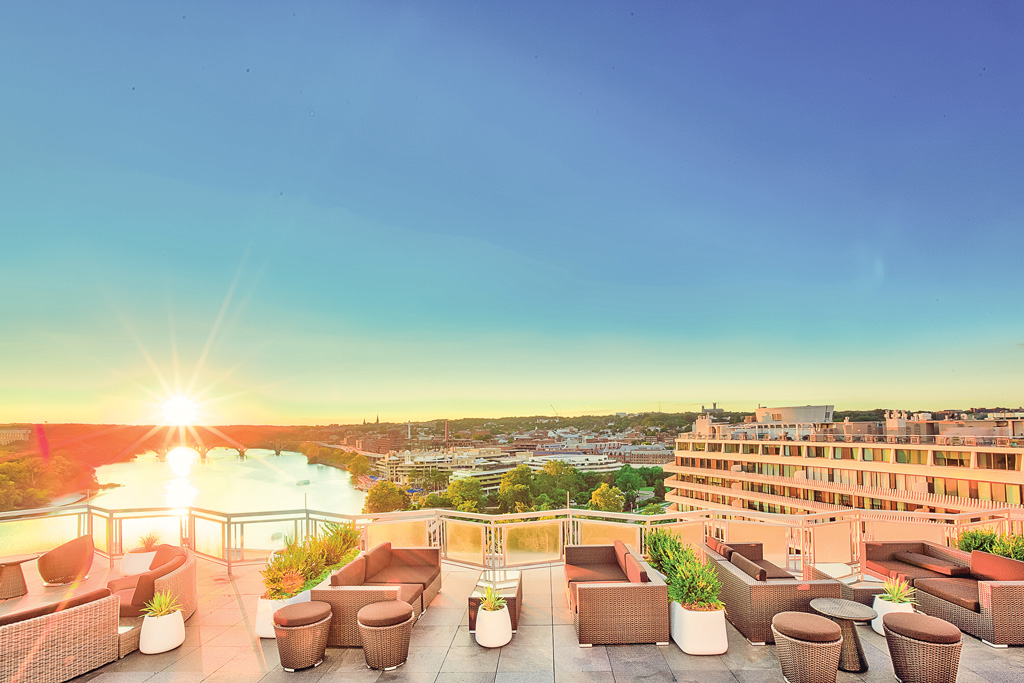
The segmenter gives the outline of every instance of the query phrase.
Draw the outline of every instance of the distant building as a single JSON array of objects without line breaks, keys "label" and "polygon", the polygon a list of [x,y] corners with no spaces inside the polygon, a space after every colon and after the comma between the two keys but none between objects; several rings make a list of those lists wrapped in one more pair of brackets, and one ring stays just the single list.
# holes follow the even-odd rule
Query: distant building
[{"label": "distant building", "polygon": [[32,436],[32,430],[28,429],[6,429],[4,430],[0,430],[0,445],[5,445],[17,442],[30,440]]}]

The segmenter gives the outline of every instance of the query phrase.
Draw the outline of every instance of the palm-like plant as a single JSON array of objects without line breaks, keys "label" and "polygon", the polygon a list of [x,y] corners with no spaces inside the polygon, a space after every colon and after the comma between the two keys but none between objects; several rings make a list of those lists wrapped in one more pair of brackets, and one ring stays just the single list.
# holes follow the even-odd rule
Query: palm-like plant
[{"label": "palm-like plant", "polygon": [[497,592],[493,586],[488,586],[485,590],[481,602],[480,607],[487,611],[499,611],[506,606],[506,600]]},{"label": "palm-like plant", "polygon": [[893,604],[916,604],[916,589],[910,586],[908,582],[901,579],[893,578],[886,578],[883,584],[884,591],[878,596],[882,599]]},{"label": "palm-like plant", "polygon": [[181,610],[182,607],[177,597],[172,594],[168,591],[160,591],[155,593],[152,599],[144,605],[141,611],[148,616],[153,617],[160,617],[169,615]]}]

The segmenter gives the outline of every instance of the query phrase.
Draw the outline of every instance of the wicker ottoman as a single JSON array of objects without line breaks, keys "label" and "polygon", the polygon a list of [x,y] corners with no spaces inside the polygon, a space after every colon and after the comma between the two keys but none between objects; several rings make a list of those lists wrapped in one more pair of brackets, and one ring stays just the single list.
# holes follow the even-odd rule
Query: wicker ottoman
[{"label": "wicker ottoman", "polygon": [[957,627],[941,619],[918,613],[891,613],[883,616],[883,627],[896,678],[903,683],[955,683],[957,676],[962,644],[961,632]]},{"label": "wicker ottoman", "polygon": [[310,601],[288,605],[276,611],[273,616],[275,634],[281,665],[286,671],[293,672],[298,669],[318,666],[323,660],[328,638],[332,613],[330,604],[317,601]]},{"label": "wicker ottoman", "polygon": [[777,653],[785,680],[789,683],[835,683],[837,676],[843,639],[840,626],[832,620],[818,615],[799,612],[781,612],[773,618],[771,628],[775,637]]},{"label": "wicker ottoman", "polygon": [[406,662],[412,630],[415,620],[412,606],[398,599],[368,604],[357,612],[357,619],[367,667],[372,669],[391,670]]}]

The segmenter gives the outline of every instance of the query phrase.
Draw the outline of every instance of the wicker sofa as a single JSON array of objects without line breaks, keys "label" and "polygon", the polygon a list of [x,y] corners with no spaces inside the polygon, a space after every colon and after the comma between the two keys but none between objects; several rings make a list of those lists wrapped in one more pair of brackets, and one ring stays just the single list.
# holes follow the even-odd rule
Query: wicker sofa
[{"label": "wicker sofa", "polygon": [[6,615],[0,619],[0,683],[31,681],[35,683],[60,683],[102,666],[117,659],[119,650],[118,627],[118,598],[107,589],[101,589],[73,597],[65,601]]},{"label": "wicker sofa", "polygon": [[823,597],[841,598],[841,583],[833,579],[817,578],[807,580],[795,576],[763,559],[763,549],[761,543],[719,544],[712,539],[712,546],[702,544],[698,547],[712,560],[722,586],[721,599],[725,606],[727,618],[747,640],[754,644],[775,643],[771,626],[773,617],[778,613],[790,611],[814,613],[809,604],[812,599]]},{"label": "wicker sofa", "polygon": [[[979,551],[967,552],[928,543],[865,543],[865,552],[874,558],[865,561],[865,570],[878,575],[880,566],[889,569],[889,576],[897,576],[911,581],[915,589],[918,608],[926,614],[946,620],[965,632],[993,646],[1024,645],[1024,621],[1020,616],[1024,611],[1024,562]],[[910,567],[895,566],[893,561],[902,561]],[[889,558],[886,565],[880,565],[878,558]],[[912,560],[927,566],[917,566],[905,560]],[[929,563],[927,558],[934,558],[941,561]],[[925,552],[918,552],[923,544]]]},{"label": "wicker sofa", "polygon": [[598,546],[566,545],[564,570],[566,597],[572,613],[580,647],[601,644],[655,643],[668,644],[670,629],[667,585],[631,547],[617,540],[614,545]]},{"label": "wicker sofa", "polygon": [[391,543],[384,543],[360,555],[311,591],[311,600],[326,602],[332,605],[332,617],[328,641],[330,647],[361,647],[362,643],[356,617],[359,609],[368,604],[390,600],[401,600],[411,605],[417,619],[441,590],[440,551],[436,548],[392,548]]}]

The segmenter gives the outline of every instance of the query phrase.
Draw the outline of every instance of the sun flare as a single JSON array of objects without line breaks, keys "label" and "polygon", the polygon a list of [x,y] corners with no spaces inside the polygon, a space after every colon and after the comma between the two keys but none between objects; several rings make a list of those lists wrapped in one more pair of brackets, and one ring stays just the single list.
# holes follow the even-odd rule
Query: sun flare
[{"label": "sun flare", "polygon": [[185,396],[171,396],[164,404],[164,415],[165,423],[172,426],[190,426],[195,424],[198,416],[198,408],[195,401]]}]

